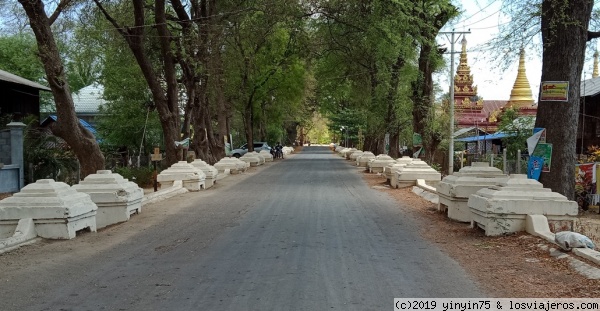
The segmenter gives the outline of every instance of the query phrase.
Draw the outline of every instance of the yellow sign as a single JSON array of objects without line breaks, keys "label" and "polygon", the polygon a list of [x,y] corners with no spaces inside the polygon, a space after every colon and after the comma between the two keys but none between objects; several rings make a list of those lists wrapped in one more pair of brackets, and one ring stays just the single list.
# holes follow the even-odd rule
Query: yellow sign
[{"label": "yellow sign", "polygon": [[539,101],[568,101],[569,85],[569,81],[542,81]]},{"label": "yellow sign", "polygon": [[160,148],[156,147],[154,149],[154,154],[156,155],[160,154]]}]

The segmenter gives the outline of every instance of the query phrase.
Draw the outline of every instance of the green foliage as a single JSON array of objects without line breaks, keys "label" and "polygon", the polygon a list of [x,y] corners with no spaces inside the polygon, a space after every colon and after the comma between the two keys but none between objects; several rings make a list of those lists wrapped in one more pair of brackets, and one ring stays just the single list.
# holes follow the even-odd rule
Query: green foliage
[{"label": "green foliage", "polygon": [[24,160],[26,165],[25,174],[25,180],[33,182],[39,179],[50,178],[55,180],[73,184],[77,182],[78,163],[74,154],[61,139],[40,128],[38,120],[33,117],[26,117],[25,122],[27,125],[24,132]]},{"label": "green foliage", "polygon": [[41,63],[37,55],[37,45],[33,35],[27,34],[18,34],[10,36],[0,36],[0,69],[22,77],[29,80],[40,83],[44,83],[43,79],[45,74]]},{"label": "green foliage", "polygon": [[119,174],[128,179],[134,182],[139,186],[143,188],[148,187],[153,185],[153,174],[154,170],[149,167],[119,167],[114,169],[114,172]]},{"label": "green foliage", "polygon": [[508,108],[504,110],[500,117],[500,123],[498,127],[498,131],[511,134],[501,140],[507,149],[507,157],[514,160],[518,155],[518,150],[524,151],[527,147],[526,139],[532,135],[534,124],[534,117],[520,117],[515,109]]},{"label": "green foliage", "polygon": [[[244,120],[234,120],[232,132],[242,133],[251,130],[256,133],[255,140],[261,139],[263,134],[265,139],[277,141],[283,137],[284,123],[294,120],[308,120],[310,116],[306,108],[307,66],[305,51],[307,42],[302,19],[294,17],[298,9],[297,5],[281,2],[248,1],[244,4],[259,8],[232,17],[229,25],[225,26],[225,30],[229,35],[224,38],[223,58],[225,81],[225,96],[239,114],[233,115],[237,118],[243,117],[252,118],[254,128],[248,130],[249,124]],[[245,136],[239,138],[245,141]]]}]

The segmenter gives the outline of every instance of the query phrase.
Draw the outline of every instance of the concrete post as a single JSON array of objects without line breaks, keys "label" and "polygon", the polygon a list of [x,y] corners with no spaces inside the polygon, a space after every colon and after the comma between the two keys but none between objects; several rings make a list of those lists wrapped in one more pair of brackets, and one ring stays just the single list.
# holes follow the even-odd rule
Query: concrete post
[{"label": "concrete post", "polygon": [[23,153],[24,135],[23,131],[26,126],[24,123],[18,122],[12,122],[6,125],[10,129],[11,139],[11,164],[19,166],[19,190],[24,187],[24,160]]}]

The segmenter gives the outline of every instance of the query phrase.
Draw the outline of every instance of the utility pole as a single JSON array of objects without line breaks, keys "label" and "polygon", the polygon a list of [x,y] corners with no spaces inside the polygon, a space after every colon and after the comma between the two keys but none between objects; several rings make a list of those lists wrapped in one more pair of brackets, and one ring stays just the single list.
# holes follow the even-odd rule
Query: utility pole
[{"label": "utility pole", "polygon": [[440,32],[440,34],[445,34],[448,39],[449,39],[451,47],[450,56],[451,60],[450,77],[450,117],[449,156],[449,162],[448,175],[452,175],[453,171],[454,159],[454,136],[453,138],[454,130],[454,67],[454,54],[456,53],[454,49],[454,44],[459,40],[456,38],[456,34],[471,34],[470,30],[466,31],[457,31],[453,30],[449,32]]}]

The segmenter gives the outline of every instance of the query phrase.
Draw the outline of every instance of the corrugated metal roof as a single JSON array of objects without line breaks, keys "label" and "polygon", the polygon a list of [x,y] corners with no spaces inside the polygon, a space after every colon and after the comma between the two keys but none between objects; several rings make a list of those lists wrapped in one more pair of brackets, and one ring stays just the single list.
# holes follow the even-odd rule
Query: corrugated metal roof
[{"label": "corrugated metal roof", "polygon": [[505,133],[501,132],[497,132],[493,134],[481,135],[475,136],[462,138],[460,139],[456,139],[455,141],[467,142],[482,141],[488,140],[499,139],[510,136],[515,135],[513,134]]},{"label": "corrugated metal roof", "polygon": [[[95,128],[87,122],[85,120],[79,119],[80,124],[90,131],[94,136],[97,136],[97,132]],[[42,124],[48,123],[47,122],[48,119],[52,119],[53,121],[57,122],[57,116],[55,115],[50,115],[47,119],[42,122]]]},{"label": "corrugated metal roof", "polygon": [[29,86],[37,89],[41,90],[52,91],[47,87],[35,82],[26,79],[11,73],[1,70],[0,71],[0,80],[3,81]]},{"label": "corrugated metal roof", "polygon": [[103,97],[104,89],[102,85],[95,83],[81,89],[76,93],[73,94],[73,99],[75,107],[75,111],[78,113],[84,113],[97,114],[100,106],[106,103]]},{"label": "corrugated metal roof", "polygon": [[580,87],[580,96],[583,97],[594,96],[600,93],[600,77],[596,77],[598,78],[594,78],[582,81]]},{"label": "corrugated metal roof", "polygon": [[470,131],[475,129],[477,127],[469,127],[465,128],[459,129],[458,130],[454,132],[453,137],[456,137],[464,134]]}]

